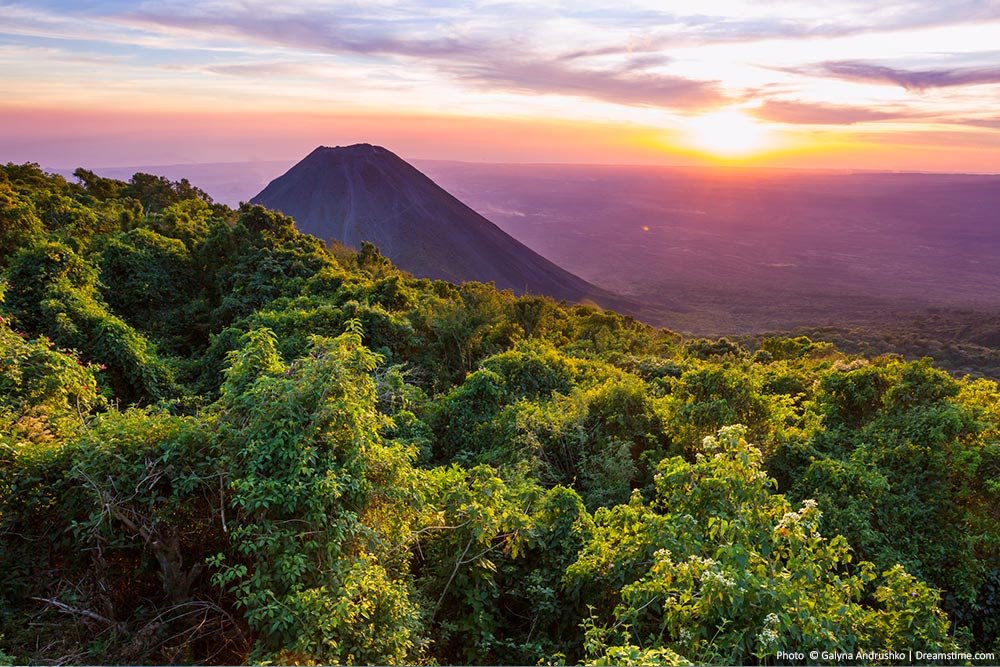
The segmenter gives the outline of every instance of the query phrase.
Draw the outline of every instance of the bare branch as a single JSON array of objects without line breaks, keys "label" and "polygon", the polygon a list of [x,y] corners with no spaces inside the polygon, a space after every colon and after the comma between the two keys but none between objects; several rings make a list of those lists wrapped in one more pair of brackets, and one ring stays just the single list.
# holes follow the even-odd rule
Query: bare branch
[{"label": "bare branch", "polygon": [[58,609],[64,613],[78,616],[82,616],[106,624],[112,625],[115,623],[110,619],[94,612],[84,609],[76,608],[61,602],[55,599],[42,598],[38,597],[32,597],[31,599],[48,604]]}]

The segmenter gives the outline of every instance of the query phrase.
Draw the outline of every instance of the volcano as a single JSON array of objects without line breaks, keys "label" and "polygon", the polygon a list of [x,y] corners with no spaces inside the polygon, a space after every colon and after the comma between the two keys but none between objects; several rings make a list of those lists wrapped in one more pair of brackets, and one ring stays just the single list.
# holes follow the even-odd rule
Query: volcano
[{"label": "volcano", "polygon": [[489,282],[518,294],[537,294],[571,302],[587,301],[625,312],[636,311],[628,299],[597,287],[563,269],[510,236],[493,223],[461,202],[411,165],[385,148],[364,143],[345,147],[318,147],[250,201],[294,217],[299,230],[328,241],[334,240],[356,249],[365,241],[371,242],[400,268],[416,276],[460,283],[468,281]]}]

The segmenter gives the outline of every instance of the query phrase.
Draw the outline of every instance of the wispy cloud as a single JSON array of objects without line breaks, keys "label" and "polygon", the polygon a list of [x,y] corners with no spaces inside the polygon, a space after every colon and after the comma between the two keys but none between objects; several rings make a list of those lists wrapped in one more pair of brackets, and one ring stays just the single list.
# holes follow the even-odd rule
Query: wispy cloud
[{"label": "wispy cloud", "polygon": [[960,124],[980,128],[996,130],[1000,130],[1000,117],[994,118],[964,118],[957,122]]},{"label": "wispy cloud", "polygon": [[256,2],[212,4],[190,11],[169,11],[151,6],[119,15],[115,19],[130,26],[156,30],[180,30],[188,33],[226,35],[283,47],[334,53],[351,53],[361,55],[393,55],[417,57],[452,57],[484,51],[484,46],[458,36],[446,34],[421,35],[414,25],[401,21],[384,21],[347,11],[336,11],[305,7],[298,10],[289,5],[279,12],[271,11]]},{"label": "wispy cloud", "polygon": [[[986,22],[1000,20],[1000,1],[996,0],[903,0],[875,5],[869,0],[835,0],[822,7],[809,0],[783,0],[779,2],[730,1],[682,5],[678,3],[642,3],[637,7],[626,1],[609,8],[606,2],[593,3],[574,1],[550,4],[561,16],[608,28],[642,29],[643,38],[637,39],[635,34],[616,48],[615,53],[631,52],[636,49],[659,49],[673,46],[782,39],[807,39],[840,37],[877,32],[889,32]],[[512,2],[501,6],[523,12],[530,3]],[[611,48],[583,49],[581,55],[611,53]]]},{"label": "wispy cloud", "polygon": [[764,120],[776,122],[796,124],[839,125],[850,125],[858,123],[915,118],[923,114],[901,109],[880,109],[812,103],[808,102],[779,100],[768,100],[752,111],[753,115]]},{"label": "wispy cloud", "polygon": [[309,63],[289,62],[247,62],[243,63],[220,64],[201,67],[201,71],[230,76],[249,77],[317,77],[322,75],[321,68]]},{"label": "wispy cloud", "polygon": [[1000,83],[1000,66],[912,70],[895,68],[863,61],[836,61],[823,63],[812,71],[851,81],[895,84],[907,90],[921,90],[936,88]]},{"label": "wispy cloud", "polygon": [[[589,98],[611,103],[647,105],[686,110],[719,103],[725,99],[716,83],[655,71],[670,61],[669,55],[651,50],[635,53],[609,67],[570,66],[569,61],[600,54],[603,50],[579,51],[555,57],[541,54],[528,37],[489,33],[474,25],[441,25],[434,21],[400,16],[380,19],[345,8],[306,12],[287,9],[279,16],[257,11],[252,3],[243,2],[225,6],[225,11],[204,10],[193,13],[167,13],[150,8],[130,12],[119,18],[132,26],[200,33],[208,32],[239,36],[267,44],[338,55],[396,58],[415,61],[457,81],[481,89],[521,93],[565,95]],[[266,68],[260,64],[214,66],[211,71],[230,74],[265,73]],[[278,65],[274,73],[282,73],[288,66]],[[605,54],[618,53],[618,48],[609,48]]]},{"label": "wispy cloud", "polygon": [[480,88],[537,94],[555,94],[588,97],[612,103],[659,106],[677,109],[690,109],[716,105],[726,99],[716,83],[645,71],[636,72],[628,65],[620,69],[583,69],[567,67],[560,63],[541,60],[502,61],[485,59],[481,61],[446,64],[441,67],[464,82]]}]

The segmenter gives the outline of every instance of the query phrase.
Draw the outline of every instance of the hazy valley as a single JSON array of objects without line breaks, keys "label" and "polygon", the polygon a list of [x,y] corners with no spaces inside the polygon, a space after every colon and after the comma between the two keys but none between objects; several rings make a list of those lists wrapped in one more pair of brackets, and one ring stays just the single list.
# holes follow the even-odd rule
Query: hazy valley
[{"label": "hazy valley", "polygon": [[661,322],[686,330],[723,333],[879,319],[888,310],[943,307],[994,310],[1000,305],[1000,274],[995,263],[1000,245],[1000,177],[859,173],[798,173],[773,170],[574,166],[500,166],[420,162],[433,178],[519,239],[567,269],[599,285],[655,304],[665,294],[685,304],[691,312],[663,314]]}]

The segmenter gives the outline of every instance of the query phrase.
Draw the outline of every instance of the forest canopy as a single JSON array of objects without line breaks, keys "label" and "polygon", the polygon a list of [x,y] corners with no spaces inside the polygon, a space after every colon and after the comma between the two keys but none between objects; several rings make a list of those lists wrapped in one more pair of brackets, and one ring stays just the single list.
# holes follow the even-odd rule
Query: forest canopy
[{"label": "forest canopy", "polygon": [[779,651],[1000,651],[1000,391],[993,380],[954,377],[927,360],[857,356],[805,337],[762,339],[755,345],[687,338],[597,308],[496,291],[491,285],[421,280],[399,271],[370,244],[356,252],[297,232],[293,219],[253,205],[231,210],[189,184],[140,173],[124,183],[78,169],[74,183],[27,163],[0,170],[0,663],[593,664],[774,664]]}]

